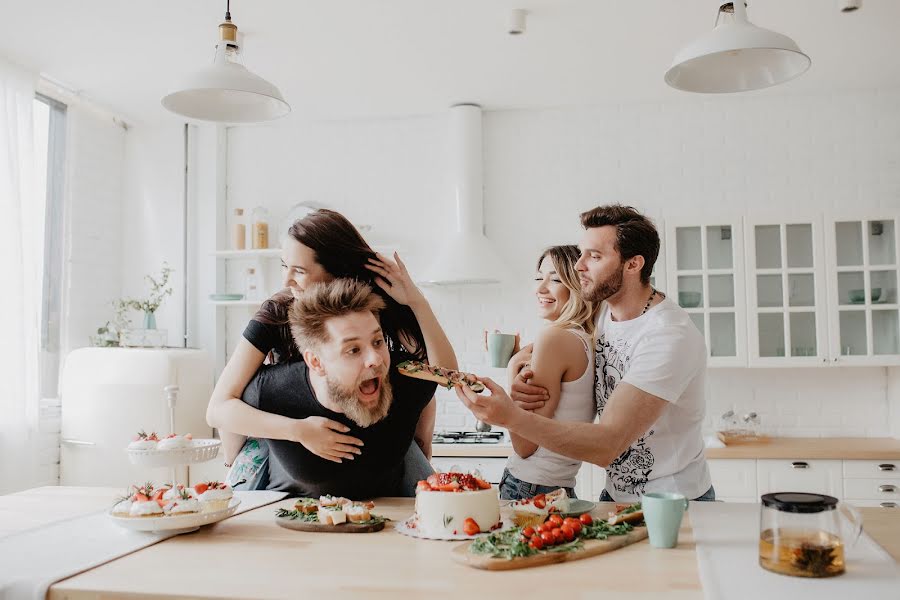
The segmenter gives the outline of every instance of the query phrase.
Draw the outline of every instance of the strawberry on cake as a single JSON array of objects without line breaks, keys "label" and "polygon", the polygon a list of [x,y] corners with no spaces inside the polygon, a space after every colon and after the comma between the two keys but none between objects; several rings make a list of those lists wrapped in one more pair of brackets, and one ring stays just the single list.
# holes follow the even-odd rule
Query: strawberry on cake
[{"label": "strawberry on cake", "polygon": [[171,450],[189,448],[192,446],[192,437],[190,433],[183,435],[179,435],[173,433],[159,441],[157,445],[157,450]]},{"label": "strawberry on cake", "polygon": [[156,450],[159,439],[155,432],[147,433],[143,430],[140,430],[128,446],[128,450]]},{"label": "strawberry on cake", "polygon": [[472,535],[497,529],[500,525],[499,500],[497,491],[487,482],[472,475],[460,473],[436,473],[418,483],[416,495],[415,514],[412,524],[422,535],[440,537],[462,535]]},{"label": "strawberry on cake", "polygon": [[194,490],[200,502],[204,512],[213,512],[226,509],[233,495],[233,491],[228,484],[216,481],[211,481],[195,484]]}]

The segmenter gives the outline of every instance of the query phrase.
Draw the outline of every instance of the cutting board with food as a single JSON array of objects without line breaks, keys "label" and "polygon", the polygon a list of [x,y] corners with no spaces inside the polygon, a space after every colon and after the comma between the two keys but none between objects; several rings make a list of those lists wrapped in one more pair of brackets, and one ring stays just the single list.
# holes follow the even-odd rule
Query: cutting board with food
[{"label": "cutting board with food", "polygon": [[370,512],[374,507],[374,502],[354,502],[344,498],[328,496],[323,496],[318,499],[310,498],[301,498],[296,501],[292,510],[278,509],[275,520],[278,525],[285,528],[299,531],[329,533],[369,533],[383,530],[388,519]]},{"label": "cutting board with food", "polygon": [[646,539],[648,534],[643,522],[643,514],[639,504],[626,506],[606,519],[594,519],[590,514],[566,518],[552,515],[543,523],[536,526],[517,527],[481,536],[475,540],[454,548],[452,554],[455,560],[471,567],[488,570],[508,570],[539,566],[583,559],[612,551]]}]

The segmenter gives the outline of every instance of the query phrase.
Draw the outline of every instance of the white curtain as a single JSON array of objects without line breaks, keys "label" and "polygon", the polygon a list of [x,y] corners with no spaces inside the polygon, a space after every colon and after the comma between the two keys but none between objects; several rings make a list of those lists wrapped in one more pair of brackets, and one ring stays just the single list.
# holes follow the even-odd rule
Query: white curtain
[{"label": "white curtain", "polygon": [[0,494],[29,487],[38,480],[39,448],[38,416],[39,412],[39,357],[43,262],[45,198],[37,198],[33,148],[33,126],[34,78],[27,73],[0,59],[0,350],[0,481]]}]

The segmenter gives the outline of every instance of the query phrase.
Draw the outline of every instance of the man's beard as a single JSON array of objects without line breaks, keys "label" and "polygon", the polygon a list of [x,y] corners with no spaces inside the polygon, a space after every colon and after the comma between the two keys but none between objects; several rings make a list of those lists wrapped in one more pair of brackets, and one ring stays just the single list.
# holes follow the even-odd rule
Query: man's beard
[{"label": "man's beard", "polygon": [[361,427],[368,427],[382,420],[387,416],[393,400],[392,387],[386,374],[382,374],[379,378],[379,393],[377,403],[371,408],[364,405],[359,398],[359,385],[369,377],[361,378],[352,386],[345,386],[326,375],[326,379],[330,400],[336,404],[347,417]]},{"label": "man's beard", "polygon": [[586,287],[582,283],[582,294],[584,299],[595,304],[604,301],[621,290],[623,283],[624,261],[620,268],[605,280],[595,284],[591,281],[590,287]]}]

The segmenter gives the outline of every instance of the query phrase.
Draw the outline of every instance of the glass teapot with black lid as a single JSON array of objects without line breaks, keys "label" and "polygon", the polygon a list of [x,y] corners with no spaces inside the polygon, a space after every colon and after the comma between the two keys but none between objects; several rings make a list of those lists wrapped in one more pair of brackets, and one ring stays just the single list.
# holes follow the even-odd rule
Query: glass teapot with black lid
[{"label": "glass teapot with black lid", "polygon": [[829,577],[842,574],[845,570],[844,550],[856,543],[862,531],[862,518],[857,510],[831,496],[813,493],[789,492],[764,494],[761,498],[759,556],[760,566],[775,573],[803,577]]}]

